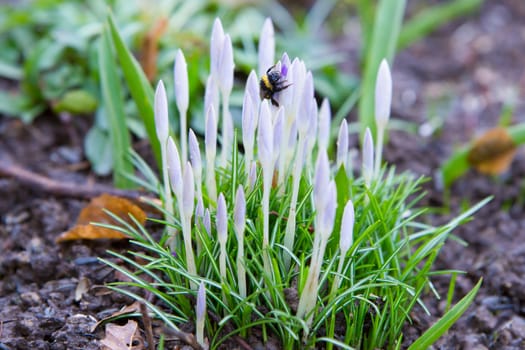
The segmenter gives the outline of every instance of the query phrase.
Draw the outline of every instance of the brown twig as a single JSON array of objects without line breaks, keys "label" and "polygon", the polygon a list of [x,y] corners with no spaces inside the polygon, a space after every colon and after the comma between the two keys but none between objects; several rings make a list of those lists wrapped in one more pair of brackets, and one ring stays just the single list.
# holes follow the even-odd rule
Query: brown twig
[{"label": "brown twig", "polygon": [[140,305],[140,310],[142,315],[146,337],[148,344],[148,350],[155,350],[155,346],[153,334],[152,324],[151,319],[148,313],[147,307],[146,307],[145,303],[141,302]]},{"label": "brown twig", "polygon": [[176,337],[177,338],[181,340],[185,343],[190,346],[195,350],[204,350],[202,346],[197,342],[196,338],[193,334],[184,332],[177,329],[170,328],[164,327],[164,331],[167,335]]},{"label": "brown twig", "polygon": [[133,199],[137,199],[146,194],[144,192],[128,190],[122,190],[99,184],[84,184],[70,183],[57,181],[47,177],[30,171],[16,164],[6,154],[0,154],[0,176],[13,178],[22,184],[32,189],[41,191],[51,193],[57,196],[72,197],[85,199],[89,199],[100,195],[106,193],[117,196]]}]

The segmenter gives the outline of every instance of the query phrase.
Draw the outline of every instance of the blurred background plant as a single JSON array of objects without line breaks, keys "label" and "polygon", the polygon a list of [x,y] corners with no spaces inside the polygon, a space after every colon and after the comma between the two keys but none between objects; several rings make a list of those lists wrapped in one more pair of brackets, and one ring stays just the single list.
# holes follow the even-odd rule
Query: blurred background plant
[{"label": "blurred background plant", "polygon": [[[123,127],[139,139],[147,137],[152,143],[156,142],[144,122],[143,112],[131,99],[127,84],[115,84],[125,86],[109,100],[121,94],[125,100],[120,111],[123,123],[112,123],[108,114],[108,99],[103,99],[99,60],[100,41],[108,9],[114,14],[115,22],[125,47],[138,59],[148,81],[170,81],[172,63],[178,48],[184,50],[188,64],[190,105],[194,107],[187,123],[201,136],[204,129],[203,101],[195,96],[202,96],[207,73],[209,44],[207,37],[215,17],[221,17],[232,38],[237,76],[244,78],[257,61],[257,39],[265,17],[271,16],[276,24],[276,53],[287,51],[292,57],[300,55],[315,74],[317,96],[330,98],[334,112],[334,126],[348,116],[361,94],[358,114],[361,122],[350,127],[351,133],[369,127],[374,131],[372,95],[379,60],[386,56],[391,65],[396,49],[404,48],[453,18],[474,11],[484,0],[453,0],[437,4],[413,4],[409,20],[403,25],[406,1],[378,0],[314,1],[311,7],[302,4],[256,1],[240,1],[218,2],[207,0],[184,1],[166,0],[156,2],[154,6],[143,0],[102,0],[85,1],[34,0],[0,5],[0,77],[18,83],[0,91],[0,114],[17,117],[28,123],[38,116],[51,111],[63,117],[95,114],[93,124],[84,141],[85,153],[95,172],[100,175],[109,175],[118,161],[111,138],[125,131],[109,129]],[[359,18],[361,29],[361,58],[362,80],[340,68],[349,57],[336,38],[354,13]],[[241,98],[240,88],[235,85],[231,100],[233,119],[239,126]],[[117,63],[114,78],[124,75]],[[107,57],[113,57],[114,48],[110,42]],[[172,122],[176,135],[178,122]],[[168,98],[173,105],[171,93]],[[117,181],[118,186],[126,185]]]}]

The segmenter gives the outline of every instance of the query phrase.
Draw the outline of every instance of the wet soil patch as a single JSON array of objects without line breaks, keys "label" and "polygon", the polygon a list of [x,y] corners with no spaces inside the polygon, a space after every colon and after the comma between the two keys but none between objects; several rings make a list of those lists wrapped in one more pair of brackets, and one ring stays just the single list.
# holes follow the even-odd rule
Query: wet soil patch
[{"label": "wet soil patch", "polygon": [[[436,268],[466,271],[458,277],[454,301],[458,300],[470,290],[481,277],[485,281],[473,305],[451,330],[435,344],[435,349],[525,349],[525,188],[525,154],[520,150],[507,173],[491,179],[471,171],[456,182],[446,195],[437,176],[438,168],[457,146],[469,141],[477,133],[497,125],[502,106],[511,102],[514,106],[513,122],[525,122],[525,21],[525,3],[520,0],[486,1],[479,13],[446,26],[398,55],[393,70],[394,92],[393,118],[413,127],[413,132],[392,130],[384,158],[399,169],[432,178],[424,185],[427,192],[422,204],[439,209],[426,220],[442,223],[469,206],[491,195],[494,199],[476,214],[475,219],[453,233],[458,238],[449,240],[442,250]],[[109,258],[107,249],[122,251],[131,247],[125,242],[79,242],[57,245],[54,240],[62,232],[71,227],[86,201],[30,189],[13,178],[0,178],[0,349],[98,349],[103,330],[91,331],[93,324],[133,301],[103,288],[104,283],[115,280],[115,272],[98,261],[97,257]],[[7,154],[26,168],[57,180],[77,183],[81,186],[94,181],[110,183],[90,174],[82,153],[82,138],[90,122],[82,119],[66,126],[55,117],[43,116],[31,125],[0,117],[0,156]],[[440,277],[433,280],[442,300],[429,297],[424,299],[433,316],[428,316],[418,307],[412,313],[413,323],[405,327],[405,344],[409,344],[435,321],[445,310],[449,277]],[[86,278],[92,287],[79,298],[75,294],[78,284]]]}]

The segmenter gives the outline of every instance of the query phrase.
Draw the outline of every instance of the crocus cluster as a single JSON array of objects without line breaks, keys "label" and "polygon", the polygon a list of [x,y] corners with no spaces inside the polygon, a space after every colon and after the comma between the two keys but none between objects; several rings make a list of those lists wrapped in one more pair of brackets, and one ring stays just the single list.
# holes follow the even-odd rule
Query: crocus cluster
[{"label": "crocus cluster", "polygon": [[[308,275],[300,294],[297,316],[310,324],[315,312],[325,251],[334,228],[338,195],[327,151],[330,143],[331,111],[327,100],[322,101],[320,109],[314,96],[314,77],[300,58],[290,59],[286,53],[275,63],[274,27],[269,19],[265,20],[259,42],[259,72],[251,71],[246,82],[242,108],[242,124],[236,127],[242,132],[243,159],[242,184],[234,184],[233,197],[217,191],[224,180],[218,177],[216,169],[231,166],[231,156],[237,146],[233,144],[235,128],[231,116],[229,102],[234,80],[234,65],[232,44],[229,35],[225,34],[221,22],[217,19],[213,26],[210,51],[211,59],[210,76],[207,81],[204,102],[205,107],[204,162],[201,158],[201,150],[195,132],[187,129],[186,116],[189,106],[187,66],[182,52],[178,50],[174,68],[175,98],[180,120],[180,149],[169,135],[167,98],[163,82],[159,82],[155,96],[155,111],[157,134],[162,147],[165,208],[174,247],[183,243],[188,274],[193,277],[188,286],[197,291],[200,271],[195,258],[195,246],[199,255],[200,243],[192,223],[198,222],[218,245],[218,258],[221,283],[228,284],[228,278],[237,277],[236,292],[243,298],[249,295],[251,287],[246,280],[245,233],[247,222],[262,221],[260,257],[267,281],[276,281],[274,259],[281,259],[284,269],[298,268],[291,263],[301,254],[310,254]],[[314,231],[311,251],[297,253],[294,248],[296,235],[300,188],[305,184],[313,190],[301,208],[309,208],[314,216]],[[387,62],[383,61],[379,70],[376,97],[377,121],[380,141],[389,117],[391,94],[391,80]],[[353,243],[354,207],[350,199],[345,205],[341,224],[339,249],[340,255],[336,277],[342,273],[343,265]],[[381,145],[377,144],[375,161],[372,134],[367,130],[363,141],[362,169],[365,185],[369,187],[379,172],[381,159]],[[279,105],[275,106],[259,97],[259,79],[270,67],[279,73],[289,87],[274,95]],[[347,121],[343,121],[339,128],[335,166],[349,169],[350,163]],[[273,196],[287,201],[283,215],[286,219],[285,234],[276,239],[275,220],[270,220],[270,206]],[[247,217],[247,199],[249,194],[262,190],[259,204],[263,218]],[[201,283],[199,287],[197,306],[199,322],[197,329],[201,341],[205,302],[205,284]],[[227,264],[227,247],[236,246],[236,264]],[[220,159],[217,159],[218,126],[221,125],[221,142]],[[339,287],[339,276],[332,283],[332,295]],[[176,218],[180,223],[182,234],[174,230]],[[227,198],[232,198],[232,203],[227,203]],[[236,271],[227,271],[234,266]]]}]

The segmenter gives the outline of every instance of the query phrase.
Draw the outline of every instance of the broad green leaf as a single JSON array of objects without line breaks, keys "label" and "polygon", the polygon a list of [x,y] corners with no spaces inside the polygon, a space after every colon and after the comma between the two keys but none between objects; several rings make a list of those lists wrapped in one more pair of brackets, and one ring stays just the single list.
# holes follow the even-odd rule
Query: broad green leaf
[{"label": "broad green leaf", "polygon": [[453,0],[443,4],[439,4],[426,8],[405,23],[400,34],[398,42],[398,49],[402,49],[408,46],[414,42],[426,36],[431,32],[442,25],[447,23],[456,18],[470,13],[477,10],[484,0]]},{"label": "broad green leaf", "polygon": [[84,140],[84,146],[86,157],[90,162],[95,173],[99,175],[106,175],[110,174],[113,165],[112,148],[111,140],[108,133],[102,129],[96,126],[95,126],[89,130]]},{"label": "broad green leaf", "polygon": [[160,144],[157,138],[155,126],[153,105],[154,101],[154,92],[140,65],[125,45],[119,33],[112,15],[109,15],[108,20],[111,36],[115,45],[116,52],[126,81],[130,90],[131,95],[137,106],[140,115],[143,121],[157,162],[160,169],[162,166],[160,148]]},{"label": "broad green leaf", "polygon": [[480,279],[476,286],[451,309],[430,328],[409,347],[408,350],[423,350],[428,348],[452,326],[467,309],[473,301],[482,283],[482,279]]},{"label": "broad green leaf", "polygon": [[106,28],[101,38],[99,52],[100,80],[105,114],[109,123],[109,128],[113,149],[113,166],[114,168],[113,177],[115,185],[120,188],[128,188],[134,185],[125,175],[133,172],[133,167],[127,156],[128,151],[131,147],[129,133],[126,125],[122,91],[121,92],[120,80],[117,73],[117,68],[112,50],[111,40],[109,28]]},{"label": "broad green leaf", "polygon": [[22,104],[22,97],[18,94],[7,91],[0,91],[0,114],[5,116],[16,117],[21,115],[23,111]]},{"label": "broad green leaf", "polygon": [[375,136],[374,107],[375,84],[378,69],[382,59],[387,59],[391,65],[392,63],[398,39],[399,33],[401,29],[406,2],[406,0],[380,0],[377,8],[371,41],[364,60],[365,63],[361,98],[359,102],[359,115],[361,134],[368,126],[370,128]]},{"label": "broad green leaf", "polygon": [[23,74],[22,69],[19,67],[3,60],[0,60],[0,76],[4,78],[15,80],[19,80],[22,78]]}]

